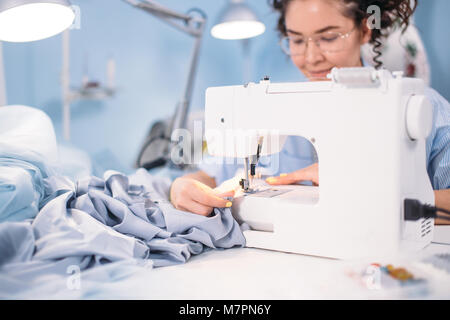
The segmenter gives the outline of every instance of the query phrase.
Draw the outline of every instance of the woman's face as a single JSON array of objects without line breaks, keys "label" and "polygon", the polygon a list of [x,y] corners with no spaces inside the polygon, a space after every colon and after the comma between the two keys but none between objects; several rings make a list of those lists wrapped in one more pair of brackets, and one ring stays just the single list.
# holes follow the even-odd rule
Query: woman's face
[{"label": "woman's face", "polygon": [[285,20],[288,37],[301,37],[305,39],[312,36],[323,34],[328,31],[337,32],[344,34],[351,32],[345,40],[345,47],[341,50],[337,52],[323,52],[312,40],[307,43],[306,50],[303,55],[292,55],[291,58],[293,62],[309,80],[324,80],[333,67],[356,67],[361,66],[360,47],[369,41],[371,35],[370,30],[366,27],[354,29],[355,25],[354,21],[342,14],[343,7],[340,1],[332,0],[294,0],[289,3],[286,11]]}]

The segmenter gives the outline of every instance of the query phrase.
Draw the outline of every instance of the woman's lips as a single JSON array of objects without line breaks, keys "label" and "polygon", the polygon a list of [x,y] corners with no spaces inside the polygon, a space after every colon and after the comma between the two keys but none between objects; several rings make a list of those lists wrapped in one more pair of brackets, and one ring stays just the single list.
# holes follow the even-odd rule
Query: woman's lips
[{"label": "woman's lips", "polygon": [[314,71],[309,71],[310,76],[313,78],[326,78],[326,77],[331,71],[331,69],[326,69],[328,70]]}]

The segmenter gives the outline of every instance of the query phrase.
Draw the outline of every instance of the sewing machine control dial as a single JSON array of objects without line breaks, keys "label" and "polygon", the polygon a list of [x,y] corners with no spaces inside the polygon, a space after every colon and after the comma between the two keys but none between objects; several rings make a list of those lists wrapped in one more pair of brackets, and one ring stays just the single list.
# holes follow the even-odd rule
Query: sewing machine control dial
[{"label": "sewing machine control dial", "polygon": [[406,126],[407,132],[411,140],[426,139],[431,131],[432,127],[433,110],[432,106],[430,102],[425,96],[421,95],[413,95],[408,102],[406,113]]}]

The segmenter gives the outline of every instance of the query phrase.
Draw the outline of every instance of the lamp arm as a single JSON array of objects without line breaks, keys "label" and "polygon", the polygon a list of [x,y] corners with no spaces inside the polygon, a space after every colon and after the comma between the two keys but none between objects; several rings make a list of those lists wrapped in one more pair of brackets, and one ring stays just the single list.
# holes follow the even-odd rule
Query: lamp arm
[{"label": "lamp arm", "polygon": [[[181,100],[177,105],[174,113],[167,127],[166,138],[170,141],[173,130],[186,128],[187,117],[190,105],[200,52],[201,44],[206,23],[206,15],[200,10],[196,10],[201,16],[196,16],[184,14],[180,14],[162,6],[152,0],[143,0],[144,2],[133,0],[122,0],[134,7],[142,10],[153,15],[181,31],[195,38],[195,42],[192,53],[189,71],[184,93]],[[170,146],[167,144],[163,154],[165,158],[170,158]],[[176,23],[181,20],[185,25]],[[172,143],[177,143],[180,141],[172,141]]]},{"label": "lamp arm", "polygon": [[161,5],[155,1],[151,0],[135,1],[137,0],[123,0],[126,2],[137,8],[143,9],[151,13],[156,13],[161,14],[167,17],[175,18],[180,20],[184,20],[186,21],[190,20],[190,16],[183,14],[181,14]]},{"label": "lamp arm", "polygon": [[[162,6],[154,1],[150,0],[145,0],[145,2],[142,2],[134,0],[122,0],[136,8],[144,11],[151,14],[167,23],[173,27],[194,37],[201,37],[202,35],[199,25],[205,24],[205,19],[203,14],[203,17],[194,17],[189,15],[183,14],[178,13],[172,10]],[[182,21],[187,25],[183,25],[175,22],[175,20]],[[191,22],[196,22],[197,24],[191,24]]]},{"label": "lamp arm", "polygon": [[174,129],[186,128],[187,115],[189,110],[193,91],[194,81],[196,74],[200,51],[202,37],[197,37],[194,46],[191,58],[190,68],[182,101],[180,101],[176,109],[171,122],[168,128],[168,136],[169,138]]},{"label": "lamp arm", "polygon": [[[186,86],[182,99],[177,106],[168,128],[167,134],[169,138],[174,129],[185,128],[187,115],[190,106],[190,102],[192,95],[193,87],[199,56],[201,43],[206,22],[206,15],[200,11],[201,17],[197,17],[186,14],[181,14],[162,6],[153,0],[142,0],[145,2],[133,0],[122,0],[134,7],[151,14],[169,24],[179,30],[196,38],[193,50]],[[182,20],[186,25],[178,24],[173,20]]]}]

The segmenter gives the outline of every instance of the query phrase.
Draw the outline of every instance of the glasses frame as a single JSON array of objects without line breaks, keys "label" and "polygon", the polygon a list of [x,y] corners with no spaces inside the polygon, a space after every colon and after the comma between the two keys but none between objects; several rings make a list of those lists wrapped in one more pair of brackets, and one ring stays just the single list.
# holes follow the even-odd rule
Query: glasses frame
[{"label": "glasses frame", "polygon": [[[316,46],[323,52],[326,53],[332,53],[344,51],[346,50],[329,51],[331,50],[323,50],[318,43],[318,40],[315,41],[314,40],[313,37],[316,37],[320,35],[319,33],[318,35],[306,37],[306,45],[303,53],[299,54],[291,54],[287,52],[283,45],[283,41],[286,39],[292,38],[289,36],[285,36],[280,39],[279,43],[282,50],[286,55],[291,56],[301,56],[305,55],[306,52],[310,41],[314,41]],[[351,34],[355,31],[356,27],[356,25],[353,29],[346,33],[336,32],[328,32],[331,33],[335,33],[339,35],[339,38],[344,39],[348,39]]]}]

